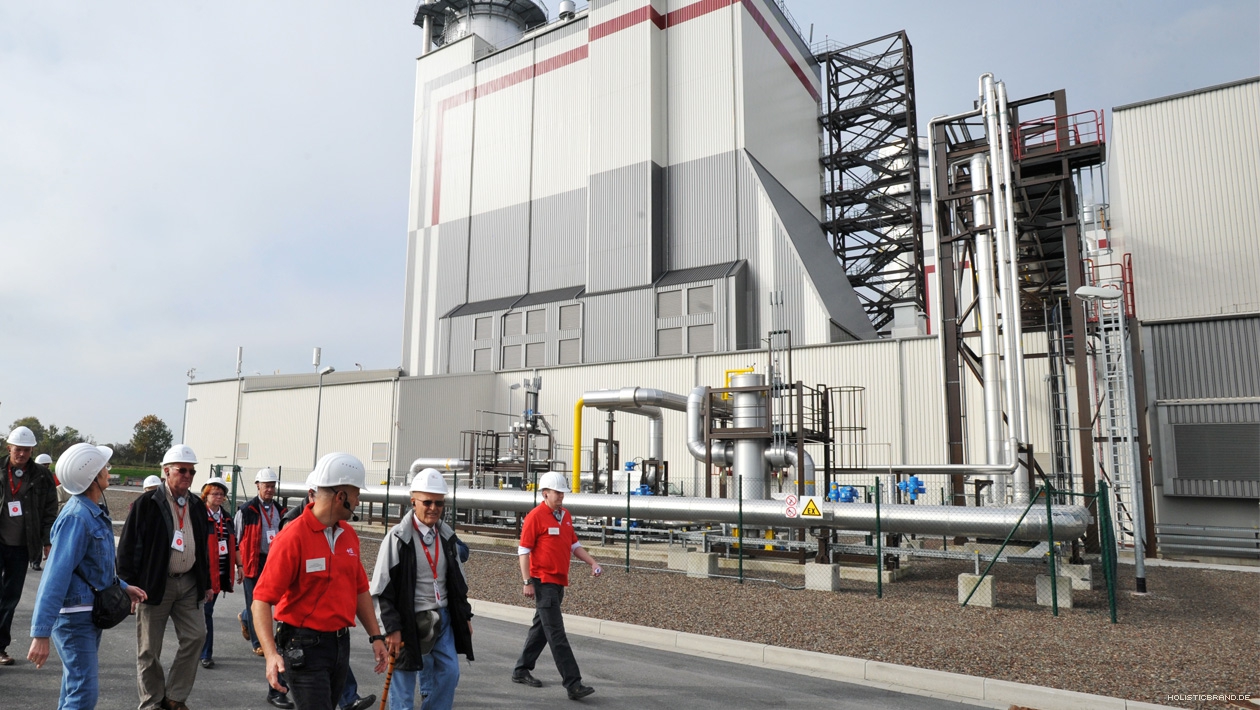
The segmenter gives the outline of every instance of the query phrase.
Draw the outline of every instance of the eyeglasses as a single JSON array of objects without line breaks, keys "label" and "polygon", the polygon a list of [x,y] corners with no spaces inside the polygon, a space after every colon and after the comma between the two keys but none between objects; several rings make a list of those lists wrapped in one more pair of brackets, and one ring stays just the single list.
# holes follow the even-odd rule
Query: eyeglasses
[{"label": "eyeglasses", "polygon": [[171,467],[170,471],[173,473],[178,473],[182,475],[188,475],[190,476],[196,474],[196,469],[191,467]]},{"label": "eyeglasses", "polygon": [[444,507],[445,503],[444,500],[422,500],[416,502],[426,508],[433,507]]},{"label": "eyeglasses", "polygon": [[110,464],[106,464],[104,468],[104,470],[108,471],[112,470],[112,466]]}]

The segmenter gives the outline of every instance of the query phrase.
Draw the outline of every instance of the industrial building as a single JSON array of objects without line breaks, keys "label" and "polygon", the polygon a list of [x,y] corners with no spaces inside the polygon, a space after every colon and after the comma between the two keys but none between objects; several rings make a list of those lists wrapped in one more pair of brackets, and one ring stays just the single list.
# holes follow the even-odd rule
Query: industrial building
[{"label": "industrial building", "polygon": [[[924,507],[999,507],[1022,502],[1042,474],[1063,490],[1092,492],[1098,479],[1113,484],[1121,545],[1164,543],[1164,524],[1230,528],[1197,537],[1238,537],[1255,526],[1260,469],[1255,352],[1260,295],[1240,270],[1257,263],[1257,166],[1239,158],[1238,140],[1257,141],[1256,80],[1115,110],[1115,149],[1108,159],[1102,118],[1069,113],[1063,91],[1010,101],[991,77],[975,111],[931,121],[923,137],[914,111],[912,50],[904,33],[849,47],[809,47],[779,0],[605,0],[578,11],[565,1],[553,21],[531,0],[436,0],[417,7],[423,50],[417,66],[402,354],[397,370],[344,372],[314,364],[314,372],[189,383],[185,439],[207,463],[249,470],[279,466],[283,481],[301,481],[322,452],[350,451],[369,465],[369,481],[404,483],[413,459],[450,459],[453,469],[532,472],[540,462],[598,486],[628,461],[665,474],[662,494],[696,497],[768,497],[834,482],[867,484],[872,471],[921,471]],[[732,379],[800,406],[800,415],[771,404],[756,476],[734,475],[713,429],[696,445],[687,393],[730,387]],[[1109,286],[1107,261],[1122,271],[1130,251],[1137,307],[1118,327],[1135,384],[1112,386],[1106,307],[1076,298],[1081,286]],[[1204,166],[1233,161],[1232,190],[1220,190],[1209,175],[1170,196],[1158,172],[1183,174],[1193,160]],[[1231,122],[1214,131],[1154,132],[1154,127],[1228,100]],[[1112,204],[1081,208],[1080,174],[1111,165]],[[1124,421],[1099,414],[1100,400],[1150,405]],[[1208,338],[1237,343],[1231,355],[1179,345]],[[1200,458],[1223,439],[1252,442],[1224,458]],[[1213,555],[1255,557],[1245,541],[1214,544]],[[1170,260],[1190,251],[1214,270],[1189,273]],[[1207,242],[1174,224],[1214,225]],[[1204,287],[1202,298],[1163,297],[1170,282],[1179,292]],[[705,406],[718,420],[724,407],[711,398]],[[1189,376],[1201,367],[1228,377]],[[1156,460],[1143,479],[1144,450]],[[1143,500],[1137,480],[1156,485]]]}]

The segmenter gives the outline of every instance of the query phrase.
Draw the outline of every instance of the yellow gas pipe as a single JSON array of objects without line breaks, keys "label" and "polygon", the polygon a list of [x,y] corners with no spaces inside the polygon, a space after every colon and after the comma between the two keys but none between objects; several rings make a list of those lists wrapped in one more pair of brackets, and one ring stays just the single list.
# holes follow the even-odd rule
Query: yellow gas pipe
[{"label": "yellow gas pipe", "polygon": [[573,447],[572,478],[571,491],[580,493],[581,455],[582,414],[584,405],[584,398],[579,398],[576,402],[574,410],[574,421],[573,428],[574,434]]}]

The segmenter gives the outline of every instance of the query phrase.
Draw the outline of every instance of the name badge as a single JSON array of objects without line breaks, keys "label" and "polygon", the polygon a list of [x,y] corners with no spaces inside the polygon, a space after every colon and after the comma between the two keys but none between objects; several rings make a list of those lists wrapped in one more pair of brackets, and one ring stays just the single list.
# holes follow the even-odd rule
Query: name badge
[{"label": "name badge", "polygon": [[21,502],[19,501],[10,501],[7,506],[9,516],[14,517],[18,517],[23,516]]},{"label": "name badge", "polygon": [[228,546],[226,540],[218,540],[218,553],[220,556],[228,554]]},{"label": "name badge", "polygon": [[326,570],[326,559],[321,557],[322,558],[308,559],[305,562],[306,573],[318,572]]},{"label": "name badge", "polygon": [[270,545],[276,535],[276,531],[267,530],[266,533],[266,542]]},{"label": "name badge", "polygon": [[184,533],[180,530],[175,530],[171,547],[177,551],[181,552],[185,551]]},{"label": "name badge", "polygon": [[548,527],[548,535],[560,535],[560,527]]}]

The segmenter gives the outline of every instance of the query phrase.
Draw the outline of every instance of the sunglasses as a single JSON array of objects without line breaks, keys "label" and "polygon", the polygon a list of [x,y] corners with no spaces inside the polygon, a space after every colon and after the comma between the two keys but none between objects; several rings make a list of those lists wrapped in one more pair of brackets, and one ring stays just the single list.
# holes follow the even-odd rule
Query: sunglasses
[{"label": "sunglasses", "polygon": [[425,508],[434,507],[444,507],[445,503],[444,500],[437,501],[431,500],[424,500],[420,501],[416,501]]},{"label": "sunglasses", "polygon": [[187,467],[171,467],[171,473],[178,473],[182,475],[194,475],[196,472],[195,468]]}]

